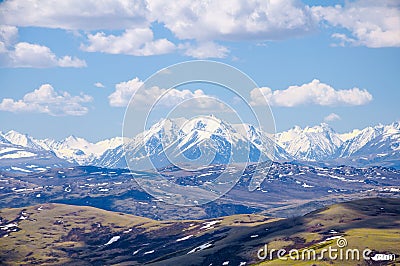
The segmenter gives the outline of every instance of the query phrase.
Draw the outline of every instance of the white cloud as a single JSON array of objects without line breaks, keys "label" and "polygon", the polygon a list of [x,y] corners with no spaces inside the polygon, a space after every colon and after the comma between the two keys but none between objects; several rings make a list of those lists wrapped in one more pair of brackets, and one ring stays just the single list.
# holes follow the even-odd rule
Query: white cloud
[{"label": "white cloud", "polygon": [[35,44],[32,44],[24,42],[21,42],[15,45],[15,49],[8,54],[11,60],[11,65],[18,67],[27,67],[31,66],[44,67],[53,66],[56,64],[57,60],[56,56],[51,51],[48,47]]},{"label": "white cloud", "polygon": [[269,87],[255,88],[250,93],[251,102],[249,103],[254,106],[265,105],[266,101],[271,105],[275,106],[292,107],[300,105],[311,104],[325,106],[352,105],[363,105],[368,103],[372,100],[372,96],[366,89],[362,90],[356,87],[348,90],[337,90],[326,84],[322,83],[315,78],[312,82],[298,86],[291,86],[284,90],[276,90],[272,91]]},{"label": "white cloud", "polygon": [[86,67],[87,65],[85,61],[75,57],[67,56],[63,56],[62,58],[58,58],[56,62],[57,62],[56,66],[63,67],[75,67],[77,68]]},{"label": "white cloud", "polygon": [[110,105],[116,107],[123,107],[127,106],[132,96],[143,84],[143,82],[138,79],[137,77],[133,79],[128,81],[119,83],[115,86],[116,90],[108,97]]},{"label": "white cloud", "polygon": [[205,94],[203,90],[198,89],[193,92],[187,89],[181,90],[173,88],[169,90],[155,86],[150,88],[142,89],[138,92],[137,91],[144,83],[137,78],[116,84],[116,89],[109,97],[109,102],[111,106],[118,107],[126,107],[132,97],[135,93],[135,103],[139,108],[144,106],[148,107],[156,103],[157,107],[165,107],[170,108],[176,106],[181,103],[183,108],[198,109],[205,109],[227,111],[227,109],[224,104],[218,101],[215,97]]},{"label": "white cloud", "polygon": [[106,30],[149,27],[151,23],[157,21],[164,24],[169,29],[180,39],[213,40],[261,39],[266,40],[279,39],[305,33],[314,28],[314,22],[310,10],[298,0],[286,0],[274,1],[256,0],[244,1],[236,0],[202,1],[183,0],[178,2],[158,0],[137,0],[133,1],[119,0],[106,0],[102,1],[90,0],[83,1],[79,0],[73,0],[58,2],[50,0],[9,0],[0,4],[0,23],[10,25],[27,27],[28,26],[74,30]]},{"label": "white cloud", "polygon": [[[34,27],[57,28],[75,31],[83,30],[89,32],[87,36],[87,42],[81,46],[85,51],[135,55],[137,56],[163,54],[175,51],[183,43],[179,42],[175,44],[165,38],[159,39],[153,37],[153,33],[150,29],[153,23],[157,23],[169,30],[181,41],[193,40],[199,45],[186,47],[182,53],[197,58],[224,58],[229,52],[228,48],[216,43],[220,41],[261,40],[261,41],[283,39],[304,34],[314,30],[316,26],[316,21],[309,8],[297,0],[276,0],[272,1],[258,0],[242,1],[238,0],[200,1],[183,0],[178,2],[155,0],[137,0],[133,1],[119,0],[106,0],[102,1],[90,0],[85,1],[77,0],[64,1],[55,3],[51,0],[33,0],[27,2],[23,0],[9,0],[0,4],[0,23],[21,27]],[[122,30],[126,30],[121,36],[106,34],[100,30]]]},{"label": "white cloud", "polygon": [[321,21],[325,21],[332,26],[346,29],[351,34],[339,33],[334,33],[332,37],[339,40],[339,45],[343,46],[347,44],[365,46],[374,48],[385,47],[400,47],[400,5],[398,1],[394,0],[381,0],[379,1],[356,1],[354,2],[346,1],[344,6],[339,5],[326,7],[318,6],[311,8],[316,17]]},{"label": "white cloud", "polygon": [[70,56],[66,56],[59,58],[51,51],[48,47],[36,44],[32,44],[24,42],[16,43],[14,50],[8,51],[8,65],[12,67],[33,67],[37,68],[56,67],[86,67],[86,62],[83,60]]},{"label": "white cloud", "polygon": [[97,82],[93,84],[95,87],[100,88],[105,88],[105,87],[101,82]]},{"label": "white cloud", "polygon": [[185,49],[185,55],[200,59],[211,58],[225,58],[229,52],[229,49],[214,42],[203,42],[196,45],[197,46],[187,45],[181,45],[180,49]]},{"label": "white cloud", "polygon": [[18,35],[18,29],[12,26],[2,25],[0,27],[0,65],[8,67],[31,67],[36,68],[57,67],[86,67],[86,61],[77,58],[69,56],[57,57],[48,47],[40,45],[23,42],[15,43]]},{"label": "white cloud", "polygon": [[26,112],[45,113],[54,116],[66,116],[64,115],[79,116],[84,115],[88,112],[88,108],[82,105],[82,103],[90,102],[94,99],[90,96],[83,94],[79,96],[72,96],[66,92],[56,92],[50,84],[44,84],[32,92],[28,93],[21,100],[14,100],[10,98],[4,98],[0,103],[0,110],[17,113]]},{"label": "white cloud", "polygon": [[43,0],[33,0],[29,1],[21,0],[9,0],[0,4],[0,23],[5,24],[24,27],[32,26],[36,27],[57,28],[72,30],[89,30],[112,29],[122,29],[130,27],[141,27],[149,25],[148,17],[148,11],[146,7],[146,1],[138,0],[133,1],[119,0],[105,0],[101,1],[93,0],[71,0],[65,1]]},{"label": "white cloud", "polygon": [[125,54],[139,56],[145,56],[169,53],[175,49],[175,45],[166,39],[160,39],[154,40],[154,38],[152,30],[148,28],[136,28],[125,30],[123,34],[119,36],[113,35],[107,35],[103,32],[99,32],[95,34],[88,34],[88,45],[82,45],[81,48],[86,51],[91,52],[101,52],[113,54]]},{"label": "white cloud", "polygon": [[332,113],[330,114],[325,117],[324,116],[324,121],[326,122],[330,122],[338,120],[342,119],[341,118],[341,117],[335,113]]},{"label": "white cloud", "polygon": [[[222,41],[236,41],[251,40],[261,43],[272,40],[278,40],[301,36],[317,30],[319,20],[324,28],[326,23],[341,31],[333,33],[331,37],[338,41],[337,45],[362,45],[370,47],[381,47],[400,46],[400,29],[399,5],[397,0],[365,1],[346,1],[344,6],[307,6],[299,0],[252,0],[246,1],[236,0],[202,1],[183,0],[179,1],[147,0],[106,0],[102,1],[90,0],[83,1],[79,0],[61,1],[56,3],[52,0],[11,0],[0,3],[0,23],[19,27],[33,27],[58,28],[87,34],[81,48],[86,51],[141,56],[164,54],[179,51],[188,56],[196,58],[225,58],[230,52],[228,48],[218,43]],[[39,62],[40,65],[83,67],[86,63],[79,59],[68,56],[45,62]],[[165,38],[158,38],[150,28],[155,24],[169,30],[179,40],[172,42]],[[9,50],[6,42],[1,42],[0,51]],[[125,30],[120,34],[111,34],[105,30]],[[12,39],[13,33],[9,30],[4,38]],[[30,44],[39,46],[34,49],[38,51],[42,46],[35,44]],[[47,52],[43,58],[52,57]],[[21,66],[27,63],[21,62]]]},{"label": "white cloud", "polygon": [[193,92],[186,89],[180,90],[173,88],[169,90],[161,88],[155,86],[148,89],[139,91],[141,92],[135,95],[135,100],[139,103],[145,106],[149,106],[155,103],[157,104],[153,108],[161,107],[165,107],[170,108],[175,107],[179,105],[183,108],[187,108],[193,111],[197,109],[202,109],[226,111],[225,105],[220,102],[214,97],[205,94],[203,90],[198,89]]},{"label": "white cloud", "polygon": [[0,25],[0,42],[5,46],[3,47],[7,47],[9,46],[15,42],[18,36],[18,31],[17,27],[13,26],[5,25]]},{"label": "white cloud", "polygon": [[148,6],[150,11],[151,19],[164,23],[166,28],[170,29],[179,39],[194,39],[199,41],[222,40],[241,40],[245,39],[270,40],[281,39],[297,35],[301,35],[314,29],[314,21],[310,10],[299,1],[295,0],[268,1],[262,0],[241,1],[237,0],[205,1],[199,1],[185,0],[177,2],[173,1],[153,0],[148,2]]}]

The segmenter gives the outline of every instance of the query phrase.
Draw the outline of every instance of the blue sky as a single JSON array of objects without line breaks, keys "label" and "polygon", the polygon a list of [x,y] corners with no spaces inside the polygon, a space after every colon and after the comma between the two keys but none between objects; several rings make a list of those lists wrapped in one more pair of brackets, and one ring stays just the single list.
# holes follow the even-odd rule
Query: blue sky
[{"label": "blue sky", "polygon": [[208,59],[232,65],[249,75],[258,85],[253,93],[261,92],[270,103],[275,119],[277,131],[287,130],[295,125],[312,126],[325,121],[338,131],[343,132],[380,123],[390,123],[399,119],[400,79],[400,5],[398,1],[329,1],[329,5],[320,6],[320,1],[187,1],[182,1],[179,5],[156,0],[140,1],[67,1],[63,3],[44,0],[30,3],[16,0],[0,2],[0,111],[1,131],[16,130],[41,138],[46,137],[60,139],[70,135],[81,136],[93,141],[120,135],[126,103],[141,83],[158,70],[187,60]]}]

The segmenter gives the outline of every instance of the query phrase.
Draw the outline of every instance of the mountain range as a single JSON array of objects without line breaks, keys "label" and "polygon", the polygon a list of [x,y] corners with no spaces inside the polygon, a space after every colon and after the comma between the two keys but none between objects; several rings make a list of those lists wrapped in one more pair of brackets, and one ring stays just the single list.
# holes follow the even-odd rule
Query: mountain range
[{"label": "mountain range", "polygon": [[378,165],[400,167],[400,122],[395,122],[388,125],[378,125],[342,134],[336,132],[328,125],[324,123],[313,127],[300,128],[296,126],[286,131],[271,135],[251,125],[231,125],[214,117],[203,117],[188,121],[184,118],[176,119],[165,119],[160,121],[147,130],[130,139],[126,139],[124,150],[123,137],[117,137],[104,140],[96,143],[92,143],[82,138],[72,136],[60,141],[49,139],[36,139],[30,136],[12,130],[6,133],[0,133],[0,164],[1,168],[13,166],[17,168],[21,166],[33,165],[39,168],[55,165],[65,166],[72,165],[90,165],[113,168],[126,168],[125,156],[127,151],[130,159],[129,165],[139,169],[145,167],[149,158],[156,167],[163,167],[168,165],[171,158],[175,161],[194,161],[201,159],[201,155],[213,159],[207,163],[224,164],[230,162],[242,162],[248,159],[252,162],[263,160],[267,157],[275,161],[294,161],[315,164],[321,163],[333,165],[342,164],[359,166],[370,165]]}]

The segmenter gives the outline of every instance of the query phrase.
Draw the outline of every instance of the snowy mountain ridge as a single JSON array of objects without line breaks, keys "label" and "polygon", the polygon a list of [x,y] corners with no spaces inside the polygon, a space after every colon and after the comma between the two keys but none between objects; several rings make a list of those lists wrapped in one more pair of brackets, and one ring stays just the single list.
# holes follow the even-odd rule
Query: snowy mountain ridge
[{"label": "snowy mountain ridge", "polygon": [[[178,158],[182,155],[193,160],[198,158],[200,151],[199,146],[207,147],[203,150],[211,154],[212,150],[217,150],[218,159],[214,163],[226,163],[227,154],[232,150],[239,150],[248,149],[250,161],[255,161],[260,154],[268,154],[272,160],[281,161],[289,161],[293,160],[315,162],[337,160],[344,162],[350,162],[370,161],[378,163],[385,161],[400,162],[400,122],[395,122],[388,125],[380,125],[368,127],[360,130],[356,129],[348,133],[340,134],[336,132],[328,125],[324,123],[313,127],[300,128],[296,126],[286,131],[270,135],[250,125],[230,125],[214,117],[210,119],[196,119],[189,121],[185,119],[166,119],[160,121],[147,130],[126,141],[128,149],[124,149],[122,136],[92,143],[80,137],[70,136],[60,141],[49,139],[36,139],[26,134],[22,134],[12,130],[6,133],[0,132],[0,159],[35,158],[36,153],[45,156],[58,158],[72,164],[87,165],[94,165],[106,167],[126,167],[125,156],[126,150],[132,152],[131,157],[138,161],[147,156],[160,155],[165,152]],[[161,150],[169,145],[169,150]],[[273,151],[267,149],[274,146]],[[161,161],[166,158],[157,157]],[[239,161],[243,159],[238,157]]]},{"label": "snowy mountain ridge", "polygon": [[329,159],[335,154],[338,148],[342,145],[342,141],[337,133],[324,122],[320,125],[312,127],[307,127],[303,129],[297,126],[284,132],[276,134],[277,142],[279,144],[291,155],[296,159],[314,161]]},{"label": "snowy mountain ridge", "polygon": [[57,157],[70,163],[84,165],[88,165],[103,154],[108,149],[113,149],[123,144],[122,137],[118,137],[97,142],[98,143],[92,143],[82,138],[78,138],[74,136],[70,136],[63,140],[59,141],[51,139],[36,139],[26,134],[23,134],[13,130],[12,130],[4,134],[0,132],[0,145],[0,153],[3,145],[10,145],[16,148],[28,149],[39,152],[49,152],[53,154]]}]

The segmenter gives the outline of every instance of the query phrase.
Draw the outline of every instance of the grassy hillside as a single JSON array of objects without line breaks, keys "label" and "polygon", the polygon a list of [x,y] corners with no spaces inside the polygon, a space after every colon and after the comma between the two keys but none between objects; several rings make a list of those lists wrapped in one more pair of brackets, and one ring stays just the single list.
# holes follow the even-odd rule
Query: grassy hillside
[{"label": "grassy hillside", "polygon": [[208,220],[190,220],[160,221],[88,207],[74,206],[59,204],[45,204],[25,208],[5,209],[0,210],[0,262],[5,265],[30,265],[34,264],[51,265],[101,265],[108,264],[131,265],[208,265],[223,265],[246,265],[256,264],[263,265],[370,265],[373,261],[354,261],[330,260],[326,256],[324,260],[310,261],[279,260],[275,254],[271,259],[261,260],[257,258],[257,251],[267,243],[269,248],[291,250],[315,249],[317,253],[328,247],[337,248],[337,237],[344,237],[347,241],[346,248],[371,249],[375,253],[393,253],[398,255],[396,261],[382,262],[374,265],[388,265],[399,263],[400,245],[400,200],[375,198],[353,201],[335,205],[313,212],[301,217],[286,219],[279,219],[256,215],[237,215]]}]

